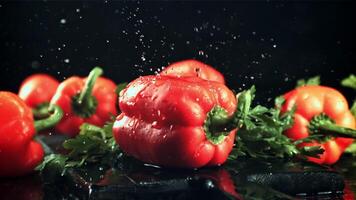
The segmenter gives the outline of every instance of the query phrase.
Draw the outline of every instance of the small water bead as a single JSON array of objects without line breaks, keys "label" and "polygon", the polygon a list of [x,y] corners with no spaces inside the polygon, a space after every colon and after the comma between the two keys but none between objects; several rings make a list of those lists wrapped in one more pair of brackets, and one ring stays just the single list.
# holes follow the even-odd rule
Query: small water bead
[{"label": "small water bead", "polygon": [[67,20],[66,22],[66,18],[65,20],[64,18],[60,20],[61,25],[62,24],[66,24]]}]

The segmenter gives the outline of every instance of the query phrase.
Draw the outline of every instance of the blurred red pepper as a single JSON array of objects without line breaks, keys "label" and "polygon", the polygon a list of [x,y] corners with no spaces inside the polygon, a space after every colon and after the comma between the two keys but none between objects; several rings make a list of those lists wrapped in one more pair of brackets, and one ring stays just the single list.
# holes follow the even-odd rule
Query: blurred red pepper
[{"label": "blurred red pepper", "polygon": [[142,161],[158,165],[171,167],[196,168],[208,165],[219,165],[225,162],[233,146],[235,134],[236,130],[225,133],[227,135],[211,133],[204,125],[209,111],[216,106],[220,106],[225,109],[229,115],[233,114],[236,108],[236,99],[233,93],[224,84],[213,81],[208,81],[195,77],[183,77],[179,78],[171,76],[147,76],[138,78],[129,84],[121,93],[119,104],[122,113],[118,116],[113,128],[113,133],[116,141],[122,150],[132,156]]},{"label": "blurred red pepper", "polygon": [[60,106],[63,110],[65,114],[61,121],[56,127],[56,131],[63,134],[66,134],[73,137],[79,133],[79,128],[84,122],[99,126],[102,126],[113,117],[117,115],[116,103],[117,99],[116,91],[116,86],[114,82],[105,78],[99,77],[102,73],[102,68],[96,67],[89,74],[88,78],[84,78],[73,76],[67,79],[61,83],[51,101],[51,103]]},{"label": "blurred red pepper", "polygon": [[225,84],[225,81],[223,75],[219,72],[210,66],[201,62],[196,60],[190,59],[191,60],[186,60],[178,62],[176,62],[166,67],[160,74],[163,75],[179,77],[186,77],[193,76],[201,78],[205,80],[214,81],[224,84]]},{"label": "blurred red pepper", "polygon": [[[307,86],[303,86],[295,89],[289,92],[284,95],[285,102],[282,108],[282,113],[292,109],[295,104],[296,108],[294,119],[294,126],[284,132],[290,138],[294,140],[302,139],[308,137],[311,131],[311,125],[316,124],[316,128],[320,129],[320,134],[329,133],[342,134],[346,137],[333,137],[325,142],[320,143],[315,141],[301,144],[304,146],[320,146],[324,149],[324,153],[318,158],[309,157],[308,159],[313,162],[321,164],[332,164],[336,162],[344,151],[354,140],[350,138],[344,138],[347,137],[346,132],[355,132],[356,124],[355,119],[349,109],[348,104],[343,95],[336,90],[332,88],[321,86],[313,86],[311,85]],[[335,122],[336,126],[324,119],[317,121],[316,116],[321,116],[319,115],[324,114]],[[351,128],[350,129],[342,128],[343,127]]]},{"label": "blurred red pepper", "polygon": [[49,75],[45,74],[33,74],[25,79],[22,83],[20,87],[19,92],[18,94],[20,98],[24,100],[27,105],[32,108],[35,108],[39,106],[44,103],[49,103],[51,99],[55,93],[59,83],[56,79]]},{"label": "blurred red pepper", "polygon": [[57,107],[53,107],[56,111],[48,118],[34,122],[31,109],[25,104],[25,102],[16,95],[10,92],[1,91],[0,94],[0,177],[6,177],[21,176],[29,173],[43,160],[44,153],[41,145],[33,140],[34,132],[53,126],[59,121],[62,116],[61,110]]}]

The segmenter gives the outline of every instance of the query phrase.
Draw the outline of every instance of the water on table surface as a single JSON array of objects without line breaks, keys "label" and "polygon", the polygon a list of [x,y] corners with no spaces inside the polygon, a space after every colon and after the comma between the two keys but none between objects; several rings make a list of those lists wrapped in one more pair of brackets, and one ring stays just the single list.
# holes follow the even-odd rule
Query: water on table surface
[{"label": "water on table surface", "polygon": [[[229,161],[221,167],[205,168],[197,170],[166,169],[144,164],[130,157],[120,155],[111,165],[103,166],[92,165],[76,171],[68,171],[65,176],[52,176],[56,173],[34,174],[25,178],[11,179],[5,179],[1,180],[0,194],[6,194],[4,199],[10,199],[26,197],[26,199],[61,199],[65,198],[94,199],[195,199],[199,198],[214,199],[310,199],[312,195],[314,199],[353,199],[353,192],[356,188],[356,174],[352,172],[355,165],[351,158],[343,158],[334,168],[324,167],[309,163],[292,161],[288,162],[277,160],[267,162],[248,159],[241,159],[234,161]],[[62,139],[55,136],[41,138],[53,149],[61,150],[57,148]],[[345,185],[347,194],[343,195],[342,189]],[[348,177],[345,181],[342,176]]]}]

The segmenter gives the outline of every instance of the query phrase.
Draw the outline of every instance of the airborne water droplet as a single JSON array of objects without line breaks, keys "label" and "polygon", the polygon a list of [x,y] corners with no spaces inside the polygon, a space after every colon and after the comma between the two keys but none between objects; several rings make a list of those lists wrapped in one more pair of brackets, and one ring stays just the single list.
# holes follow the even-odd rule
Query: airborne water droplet
[{"label": "airborne water droplet", "polygon": [[60,20],[61,25],[62,24],[66,24],[67,20],[66,22],[66,18],[65,20],[64,18]]}]

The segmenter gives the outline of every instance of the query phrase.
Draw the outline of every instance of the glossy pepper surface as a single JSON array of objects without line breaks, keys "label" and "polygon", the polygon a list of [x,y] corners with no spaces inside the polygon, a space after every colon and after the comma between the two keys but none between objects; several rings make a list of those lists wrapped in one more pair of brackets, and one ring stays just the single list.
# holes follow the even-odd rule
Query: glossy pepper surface
[{"label": "glossy pepper surface", "polygon": [[198,77],[205,80],[215,81],[224,84],[226,83],[222,74],[212,67],[206,64],[196,60],[190,59],[191,60],[187,60],[176,62],[166,67],[160,74],[162,75],[180,77],[188,77],[193,76]]},{"label": "glossy pepper surface", "polygon": [[111,117],[117,115],[117,110],[116,106],[117,96],[115,92],[116,86],[114,82],[106,78],[99,77],[102,73],[101,68],[94,68],[89,75],[88,78],[84,78],[76,76],[71,77],[60,83],[56,92],[51,101],[51,104],[57,105],[63,109],[64,116],[56,127],[56,131],[63,134],[66,134],[72,137],[78,134],[80,125],[86,122],[98,126],[103,126],[105,122],[111,119]]},{"label": "glossy pepper surface", "polygon": [[219,165],[225,162],[233,146],[236,129],[232,131],[226,136],[215,136],[204,130],[204,123],[207,117],[207,113],[215,106],[220,106],[224,108],[229,115],[233,114],[236,108],[236,99],[233,93],[224,85],[218,82],[212,81],[208,81],[195,77],[183,77],[179,78],[171,76],[145,76],[137,79],[130,83],[120,94],[119,106],[122,112],[117,118],[113,128],[113,132],[115,139],[123,151],[140,160],[149,163],[162,166],[184,168],[198,168],[207,165]]},{"label": "glossy pepper surface", "polygon": [[[294,125],[284,133],[289,137],[294,140],[302,139],[308,137],[310,133],[309,125],[312,119],[320,114],[324,114],[334,121],[336,125],[343,127],[354,129],[356,128],[356,124],[355,119],[349,110],[348,103],[342,94],[336,90],[332,88],[321,86],[302,86],[284,94],[285,102],[282,108],[282,112],[292,109],[295,104],[296,110],[294,117]],[[303,143],[304,146],[320,146],[324,149],[324,153],[318,158],[309,157],[308,160],[321,164],[332,164],[336,162],[344,151],[353,141],[353,139],[341,137],[332,137],[332,138],[320,143],[315,141],[308,143]]]},{"label": "glossy pepper surface", "polygon": [[40,105],[44,103],[49,103],[51,99],[55,93],[59,83],[56,79],[49,75],[45,74],[35,74],[26,78],[22,83],[19,90],[19,97],[24,100],[26,104],[32,108],[35,108]]},{"label": "glossy pepper surface", "polygon": [[35,127],[31,109],[15,94],[8,92],[0,92],[0,177],[8,176],[8,177],[25,175],[29,173],[43,160],[44,152],[41,145],[33,140],[33,137],[35,133]]}]

